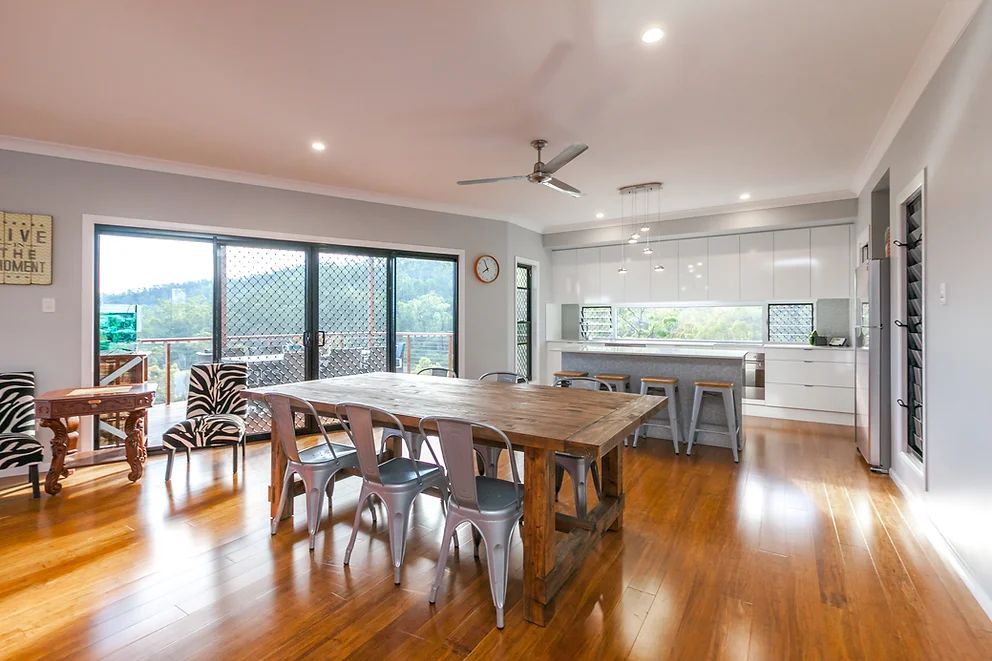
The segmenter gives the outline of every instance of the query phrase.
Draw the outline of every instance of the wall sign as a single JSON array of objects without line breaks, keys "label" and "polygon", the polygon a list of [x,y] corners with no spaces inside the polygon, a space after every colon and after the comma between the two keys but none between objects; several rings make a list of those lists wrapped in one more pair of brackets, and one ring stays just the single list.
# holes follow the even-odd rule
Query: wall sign
[{"label": "wall sign", "polygon": [[47,215],[0,212],[0,228],[3,232],[0,236],[0,284],[25,285],[36,284],[49,286],[52,282],[52,217]]}]

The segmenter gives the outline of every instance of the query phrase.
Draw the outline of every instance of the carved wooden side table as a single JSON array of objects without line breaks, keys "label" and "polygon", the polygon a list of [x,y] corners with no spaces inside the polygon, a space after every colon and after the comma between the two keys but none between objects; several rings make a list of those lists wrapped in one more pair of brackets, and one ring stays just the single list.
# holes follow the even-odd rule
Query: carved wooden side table
[{"label": "carved wooden side table", "polygon": [[67,417],[123,412],[128,414],[125,424],[125,447],[126,459],[131,469],[127,478],[133,482],[141,478],[147,453],[144,424],[146,410],[152,406],[156,388],[154,383],[54,390],[35,397],[36,417],[40,419],[41,426],[48,427],[54,434],[51,444],[52,452],[52,463],[45,480],[45,489],[48,494],[56,496],[63,487],[58,481],[69,473],[65,463],[68,446]]}]

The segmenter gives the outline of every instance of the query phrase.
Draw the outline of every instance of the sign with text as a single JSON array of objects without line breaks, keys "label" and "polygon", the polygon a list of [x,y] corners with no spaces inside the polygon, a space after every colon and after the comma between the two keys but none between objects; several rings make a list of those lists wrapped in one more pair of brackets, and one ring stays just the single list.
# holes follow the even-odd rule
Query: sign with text
[{"label": "sign with text", "polygon": [[0,228],[3,232],[0,236],[0,284],[31,285],[29,284],[48,285],[52,284],[52,217],[47,215],[0,212]]}]

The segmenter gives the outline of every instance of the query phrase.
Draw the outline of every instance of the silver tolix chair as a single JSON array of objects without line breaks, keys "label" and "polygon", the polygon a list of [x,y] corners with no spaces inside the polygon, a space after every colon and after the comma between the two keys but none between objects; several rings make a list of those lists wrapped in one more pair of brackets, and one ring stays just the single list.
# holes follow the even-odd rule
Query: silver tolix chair
[{"label": "silver tolix chair", "polygon": [[453,378],[458,378],[457,374],[455,371],[445,367],[429,367],[421,369],[416,373],[419,375],[426,375]]},{"label": "silver tolix chair", "polygon": [[[279,443],[289,461],[283,478],[283,486],[276,516],[271,519],[271,534],[276,535],[278,525],[290,494],[294,474],[300,475],[305,488],[310,551],[315,548],[315,536],[320,523],[324,493],[331,500],[335,483],[335,474],[344,468],[358,468],[358,456],[354,447],[332,443],[312,405],[308,401],[289,395],[272,393],[265,396],[266,401],[276,422],[277,436],[273,441]],[[302,450],[298,448],[293,406],[303,410],[304,414],[313,416],[325,443]],[[377,518],[374,508],[370,505],[373,521]]]},{"label": "silver tolix chair", "polygon": [[[391,437],[402,438],[412,455],[413,448],[409,435],[394,433],[404,428],[397,418],[389,412],[360,403],[348,402],[337,405],[337,416],[355,446],[363,479],[352,532],[343,563],[348,566],[361,521],[361,507],[370,496],[376,496],[383,502],[387,513],[389,538],[395,585],[400,583],[410,513],[414,498],[432,487],[440,490],[442,511],[445,507],[448,493],[448,479],[430,443],[425,444],[434,460],[430,463],[404,457],[394,457],[380,464],[379,457],[385,450],[386,440]],[[378,452],[374,434],[374,416],[385,423]]]},{"label": "silver tolix chair", "polygon": [[[474,447],[480,458],[480,472],[484,475],[491,477],[497,477],[498,464],[503,448],[479,444]],[[518,373],[512,372],[495,371],[486,373],[479,377],[479,381],[486,381],[516,385],[527,383],[527,379]]]},{"label": "silver tolix chair", "polygon": [[[563,480],[563,472],[567,472],[573,484],[574,496],[577,517],[585,518],[588,511],[586,481],[586,473],[592,472],[593,484],[598,499],[602,499],[599,471],[596,461],[583,456],[560,452],[555,452],[556,472],[556,495],[560,490]],[[555,387],[566,387],[598,391],[603,390],[614,392],[609,384],[601,380],[590,377],[572,377],[567,379],[561,379],[555,383]]]},{"label": "silver tolix chair", "polygon": [[[416,432],[411,432],[401,429],[390,429],[386,430],[387,435],[401,435],[407,439],[412,458],[419,459],[426,437]],[[445,367],[427,367],[418,371],[416,375],[425,375],[450,378],[458,378],[457,373],[455,371]]]},{"label": "silver tolix chair", "polygon": [[445,572],[450,538],[456,535],[456,528],[466,522],[472,524],[475,541],[475,557],[478,559],[479,535],[485,544],[493,602],[496,609],[496,626],[502,630],[504,623],[504,610],[509,564],[509,552],[513,531],[523,515],[523,492],[515,462],[510,461],[512,481],[475,475],[473,461],[476,430],[486,430],[495,442],[501,441],[512,457],[512,446],[504,433],[493,426],[461,419],[431,416],[424,418],[420,424],[421,433],[425,433],[425,425],[436,426],[450,482],[450,495],[435,577],[430,593],[429,602],[434,604]]}]

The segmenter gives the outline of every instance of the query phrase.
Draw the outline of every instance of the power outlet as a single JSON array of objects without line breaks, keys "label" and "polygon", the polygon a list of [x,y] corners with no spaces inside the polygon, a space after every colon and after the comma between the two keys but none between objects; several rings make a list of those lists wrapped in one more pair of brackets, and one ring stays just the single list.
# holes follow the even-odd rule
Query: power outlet
[{"label": "power outlet", "polygon": [[42,298],[42,313],[54,313],[56,308],[55,302],[55,298]]}]

